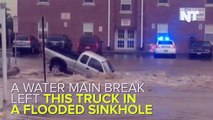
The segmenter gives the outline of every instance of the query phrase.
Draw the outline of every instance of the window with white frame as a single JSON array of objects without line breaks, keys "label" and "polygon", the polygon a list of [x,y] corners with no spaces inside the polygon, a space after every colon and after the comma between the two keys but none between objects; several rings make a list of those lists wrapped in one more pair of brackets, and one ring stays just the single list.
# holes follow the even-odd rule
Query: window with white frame
[{"label": "window with white frame", "polygon": [[125,31],[123,30],[118,30],[118,35],[117,33],[118,37],[119,39],[120,37],[120,39],[125,37],[124,34]]},{"label": "window with white frame", "polygon": [[83,35],[93,35],[94,31],[94,23],[83,23]]},{"label": "window with white frame", "polygon": [[[41,18],[38,22],[38,39],[41,40],[42,38],[42,23]],[[48,22],[46,21],[44,21],[44,34],[45,40],[47,38],[48,34]]]},{"label": "window with white frame", "polygon": [[127,31],[128,33],[128,38],[130,39],[134,39],[135,37],[135,31],[133,30],[129,30]]},{"label": "window with white frame", "polygon": [[205,8],[206,7],[213,7],[213,0],[206,0]]},{"label": "window with white frame", "polygon": [[122,40],[118,40],[117,47],[120,48],[124,48],[125,46],[125,42]]},{"label": "window with white frame", "polygon": [[168,4],[169,1],[167,0],[158,0],[158,3],[161,3]]},{"label": "window with white frame", "polygon": [[158,6],[169,6],[169,0],[158,0]]},{"label": "window with white frame", "polygon": [[160,23],[158,24],[157,25],[157,34],[168,34],[168,24]]},{"label": "window with white frame", "polygon": [[49,0],[38,0],[38,2],[49,2]]},{"label": "window with white frame", "polygon": [[49,0],[38,0],[37,6],[38,5],[49,5]]},{"label": "window with white frame", "polygon": [[213,24],[206,24],[205,27],[205,40],[210,41],[213,46]]},{"label": "window with white frame", "polygon": [[87,5],[85,6],[90,5],[95,5],[94,0],[83,0],[83,5]]},{"label": "window with white frame", "polygon": [[213,0],[206,0],[206,4],[213,4]]},{"label": "window with white frame", "polygon": [[132,9],[131,11],[132,0],[121,0],[121,13],[131,13]]}]

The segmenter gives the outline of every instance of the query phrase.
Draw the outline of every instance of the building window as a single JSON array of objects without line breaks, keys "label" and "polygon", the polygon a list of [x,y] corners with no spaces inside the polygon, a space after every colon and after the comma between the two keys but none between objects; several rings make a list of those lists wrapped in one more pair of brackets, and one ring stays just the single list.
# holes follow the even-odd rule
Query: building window
[{"label": "building window", "polygon": [[83,0],[83,5],[86,6],[94,6],[95,4],[94,0]]},{"label": "building window", "polygon": [[205,27],[205,40],[210,41],[213,46],[213,24],[206,24]]},{"label": "building window", "polygon": [[206,0],[206,3],[209,4],[213,4],[213,0]]},{"label": "building window", "polygon": [[121,26],[131,26],[131,20],[129,19],[121,19]]},{"label": "building window", "polygon": [[168,0],[159,0],[159,3],[168,3]]},{"label": "building window", "polygon": [[132,12],[131,7],[132,1],[130,0],[121,0],[121,8],[120,13],[123,14],[128,13],[126,14],[131,14]]},{"label": "building window", "polygon": [[38,5],[49,5],[49,0],[38,0],[37,6]]},{"label": "building window", "polygon": [[134,39],[135,38],[135,34],[134,30],[128,30],[128,38],[130,39]]},{"label": "building window", "polygon": [[205,6],[208,7],[213,7],[213,0],[206,0],[206,2]]},{"label": "building window", "polygon": [[124,32],[126,31],[122,30],[118,30],[118,38],[124,38]]},{"label": "building window", "polygon": [[169,0],[158,0],[158,6],[169,6]]},{"label": "building window", "polygon": [[49,0],[37,0],[40,2],[49,2]]},{"label": "building window", "polygon": [[158,36],[160,34],[168,34],[168,24],[164,24],[160,23],[161,24],[157,24],[157,32]]},{"label": "building window", "polygon": [[119,40],[118,43],[117,47],[120,48],[124,48],[124,41],[123,40]]},{"label": "building window", "polygon": [[94,31],[94,23],[83,23],[83,35],[93,35]]},{"label": "building window", "polygon": [[127,43],[127,47],[130,48],[134,48],[135,47],[135,43],[134,42],[136,41],[132,41],[128,40]]},{"label": "building window", "polygon": [[[38,39],[41,40],[42,40],[42,23],[41,18],[38,22]],[[46,21],[44,21],[44,33],[45,39],[47,39],[48,33],[48,22]]]}]

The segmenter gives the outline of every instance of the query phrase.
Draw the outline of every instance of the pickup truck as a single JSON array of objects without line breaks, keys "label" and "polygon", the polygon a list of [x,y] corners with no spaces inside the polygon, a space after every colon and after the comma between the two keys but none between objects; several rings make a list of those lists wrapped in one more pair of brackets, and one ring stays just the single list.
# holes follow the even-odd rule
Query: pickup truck
[{"label": "pickup truck", "polygon": [[107,59],[95,53],[90,51],[86,51],[78,55],[71,52],[57,51],[54,50],[46,47],[45,49],[46,57],[47,62],[48,60],[49,66],[49,70],[55,73],[60,72],[68,72],[77,73],[89,77],[87,76],[92,76],[100,72],[103,73],[113,73],[114,71],[113,67]]},{"label": "pickup truck", "polygon": [[212,59],[212,46],[210,41],[198,41],[195,40],[190,42],[189,50],[188,54],[189,52],[189,58],[192,59],[194,57],[200,56],[209,57],[207,58]]}]

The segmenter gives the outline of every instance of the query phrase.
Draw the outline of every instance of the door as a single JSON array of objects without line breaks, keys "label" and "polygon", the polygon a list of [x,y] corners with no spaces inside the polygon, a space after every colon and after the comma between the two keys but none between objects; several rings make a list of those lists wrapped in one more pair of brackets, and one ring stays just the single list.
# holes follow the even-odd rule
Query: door
[{"label": "door", "polygon": [[87,72],[88,77],[89,76],[92,76],[100,72],[102,72],[103,74],[104,70],[102,65],[101,62],[93,58],[90,58],[89,62],[88,63],[88,67],[86,68]]},{"label": "door", "polygon": [[127,29],[129,30],[125,29],[120,29],[116,31],[115,38],[115,50],[136,50],[136,36],[135,32],[136,34],[135,30]]},{"label": "door", "polygon": [[74,70],[75,68],[74,72],[75,71],[78,73],[86,76],[87,74],[87,70],[88,72],[87,68],[88,70],[87,64],[90,58],[88,55],[83,55],[81,58],[81,56],[77,59],[81,59],[78,61],[77,62],[74,66]]}]

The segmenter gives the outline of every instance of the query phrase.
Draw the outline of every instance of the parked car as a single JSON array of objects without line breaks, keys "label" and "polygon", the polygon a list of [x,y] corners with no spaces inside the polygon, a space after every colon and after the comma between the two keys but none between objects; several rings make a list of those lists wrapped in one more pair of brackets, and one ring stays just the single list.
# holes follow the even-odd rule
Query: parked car
[{"label": "parked car", "polygon": [[49,35],[48,36],[46,42],[46,47],[48,47],[50,49],[60,52],[71,52],[72,48],[72,42],[70,38],[66,35],[60,34],[51,34]]},{"label": "parked car", "polygon": [[92,51],[98,54],[102,54],[102,43],[103,43],[98,36],[92,35],[85,35],[81,37],[79,43],[78,42],[78,46],[77,50],[79,54],[85,51]]},{"label": "parked car", "polygon": [[19,52],[21,55],[24,52],[29,51],[34,54],[39,54],[41,49],[41,45],[38,39],[35,37],[31,35],[19,34],[19,36],[18,34],[13,42],[13,56],[15,53],[15,46],[18,53]]},{"label": "parked car", "polygon": [[198,56],[205,56],[209,58],[212,58],[212,46],[210,42],[208,41],[192,41],[190,42],[189,51],[189,58],[192,58]]},{"label": "parked car", "polygon": [[159,36],[155,46],[154,53],[154,57],[159,57],[159,55],[173,55],[171,56],[175,58],[176,56],[176,47],[174,41],[170,39],[170,38],[166,36],[167,37],[161,36],[160,37]]},{"label": "parked car", "polygon": [[52,50],[48,48],[45,48],[46,56],[46,58],[49,64],[49,70],[55,73],[62,72],[72,72],[80,74],[86,76],[92,76],[100,72],[103,73],[111,73],[115,71],[109,61],[105,58],[95,53],[90,51],[86,51],[80,54],[80,55],[72,53],[62,54],[56,51]]}]

